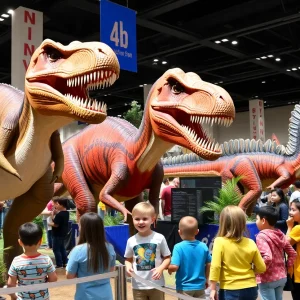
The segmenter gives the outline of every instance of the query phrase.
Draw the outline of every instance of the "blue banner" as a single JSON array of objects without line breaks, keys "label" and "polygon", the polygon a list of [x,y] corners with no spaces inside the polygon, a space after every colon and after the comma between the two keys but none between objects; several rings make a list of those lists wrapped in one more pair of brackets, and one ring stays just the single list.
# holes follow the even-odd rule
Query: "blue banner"
[{"label": "blue banner", "polygon": [[120,68],[128,71],[137,72],[137,62],[136,39],[136,11],[130,9],[120,5],[110,2],[106,0],[100,0],[100,41],[108,45],[113,49],[117,56],[120,64]]}]

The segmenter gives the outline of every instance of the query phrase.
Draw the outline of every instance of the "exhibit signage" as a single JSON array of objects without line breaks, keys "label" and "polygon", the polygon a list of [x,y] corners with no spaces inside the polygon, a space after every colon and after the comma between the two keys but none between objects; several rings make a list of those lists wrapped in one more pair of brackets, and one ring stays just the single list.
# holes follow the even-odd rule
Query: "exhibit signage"
[{"label": "exhibit signage", "polygon": [[259,139],[263,141],[264,143],[265,139],[265,130],[264,109],[264,101],[262,100],[250,100],[249,103],[250,124],[250,139],[258,140]]},{"label": "exhibit signage", "polygon": [[25,74],[29,64],[31,57],[35,50],[39,47],[43,40],[43,13],[41,12],[23,7],[19,6],[14,12],[12,16],[12,20],[11,59],[11,84],[19,89],[24,91],[24,83]]},{"label": "exhibit signage", "polygon": [[136,39],[136,11],[132,10],[128,8],[111,2],[106,0],[100,0],[100,41],[107,44],[113,49],[117,56],[120,64],[120,68],[128,71],[137,72],[137,62]]}]

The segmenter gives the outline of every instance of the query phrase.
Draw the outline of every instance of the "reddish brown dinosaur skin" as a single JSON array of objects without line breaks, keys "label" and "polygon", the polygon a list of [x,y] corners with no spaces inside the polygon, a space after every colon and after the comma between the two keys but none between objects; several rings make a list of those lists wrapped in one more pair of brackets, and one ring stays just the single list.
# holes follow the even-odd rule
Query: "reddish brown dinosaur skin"
[{"label": "reddish brown dinosaur skin", "polygon": [[212,162],[200,160],[194,155],[190,155],[190,160],[182,163],[170,163],[164,160],[164,174],[168,176],[192,177],[199,176],[221,176],[223,182],[234,177],[242,176],[240,183],[243,187],[245,193],[239,205],[249,214],[253,211],[254,206],[261,193],[264,188],[271,189],[278,187],[285,188],[294,182],[296,178],[300,178],[300,143],[299,139],[300,127],[300,106],[296,105],[291,117],[289,131],[290,138],[286,148],[278,144],[278,139],[272,137],[273,141],[267,141],[263,146],[262,142],[252,140],[247,142],[248,146],[246,147],[237,146],[244,141],[235,139],[236,143],[231,142],[231,145],[235,144],[235,150],[231,150],[232,156],[229,149],[225,150],[227,154]]},{"label": "reddish brown dinosaur skin", "polygon": [[[179,69],[173,69],[166,72],[153,86],[149,94],[145,108],[143,121],[139,129],[122,119],[107,117],[103,124],[91,125],[63,144],[65,163],[62,179],[63,184],[55,184],[56,195],[60,195],[67,189],[76,202],[79,214],[89,211],[95,211],[99,200],[123,213],[126,219],[127,213],[130,213],[120,202],[132,199],[138,200],[143,190],[150,188],[149,200],[154,206],[158,201],[159,190],[163,177],[163,171],[160,159],[163,154],[176,143],[192,150],[206,159],[216,159],[221,153],[220,148],[212,143],[203,131],[200,121],[202,117],[207,118],[206,122],[212,120],[223,123],[228,125],[233,119],[235,112],[232,100],[226,91],[217,86],[204,82],[195,73],[185,73]],[[190,134],[186,127],[194,132]],[[135,201],[130,201],[132,205]]]}]

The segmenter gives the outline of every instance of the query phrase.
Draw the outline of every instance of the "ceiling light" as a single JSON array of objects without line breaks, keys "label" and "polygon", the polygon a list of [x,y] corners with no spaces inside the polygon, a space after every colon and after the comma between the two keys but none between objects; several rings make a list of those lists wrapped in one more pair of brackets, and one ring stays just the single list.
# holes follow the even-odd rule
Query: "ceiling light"
[{"label": "ceiling light", "polygon": [[218,82],[221,83],[223,83],[223,81]]},{"label": "ceiling light", "polygon": [[108,94],[104,94],[105,98],[107,95]]},{"label": "ceiling light", "polygon": [[272,55],[268,55],[269,58],[275,57]]},{"label": "ceiling light", "polygon": [[119,115],[116,116],[121,117],[120,113]]},{"label": "ceiling light", "polygon": [[260,82],[263,83],[263,84],[267,82],[265,81]]},{"label": "ceiling light", "polygon": [[147,84],[142,84],[145,86],[147,86]]},{"label": "ceiling light", "polygon": [[258,98],[258,96],[255,96],[255,98]]},{"label": "ceiling light", "polygon": [[297,68],[300,69],[300,67]]},{"label": "ceiling light", "polygon": [[2,18],[0,18],[0,21],[4,21],[4,19]]},{"label": "ceiling light", "polygon": [[267,59],[267,57],[266,56],[262,56],[261,59]]},{"label": "ceiling light", "polygon": [[235,40],[231,42],[233,45],[237,45],[238,43],[238,41],[235,41]]},{"label": "ceiling light", "polygon": [[2,14],[1,17],[8,18],[10,16],[7,14]]},{"label": "ceiling light", "polygon": [[292,68],[293,71],[296,71],[298,69],[296,68]]},{"label": "ceiling light", "polygon": [[214,42],[217,44],[220,44],[222,42],[218,40]]},{"label": "ceiling light", "polygon": [[274,59],[277,61],[281,61],[281,59],[279,58]]},{"label": "ceiling light", "polygon": [[156,58],[152,60],[154,61],[152,62],[158,62],[160,60]]},{"label": "ceiling light", "polygon": [[139,85],[139,87],[143,87],[143,85]]},{"label": "ceiling light", "polygon": [[256,58],[256,60],[260,60],[260,58]]},{"label": "ceiling light", "polygon": [[162,64],[167,64],[167,61],[162,61]]},{"label": "ceiling light", "polygon": [[268,101],[264,101],[265,105],[267,102]]},{"label": "ceiling light", "polygon": [[226,39],[222,39],[222,42],[228,42],[229,40],[225,38]]},{"label": "ceiling light", "polygon": [[288,70],[288,72],[292,70],[288,69],[286,69],[287,72]]},{"label": "ceiling light", "polygon": [[14,12],[11,8],[10,11],[9,9],[7,13],[12,15]]}]

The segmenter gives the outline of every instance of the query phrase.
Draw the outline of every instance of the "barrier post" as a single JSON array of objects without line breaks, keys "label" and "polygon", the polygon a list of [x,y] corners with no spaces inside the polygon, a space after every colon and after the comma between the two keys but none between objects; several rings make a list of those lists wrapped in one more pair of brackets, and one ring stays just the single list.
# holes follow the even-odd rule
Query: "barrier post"
[{"label": "barrier post", "polygon": [[116,270],[118,273],[118,274],[115,278],[115,300],[127,300],[127,293],[126,274],[126,269],[125,265],[116,265]]}]

